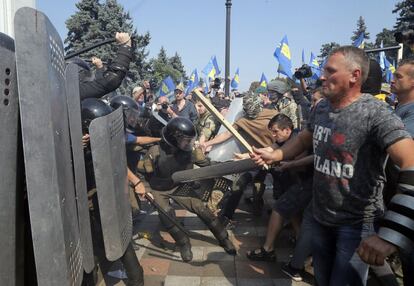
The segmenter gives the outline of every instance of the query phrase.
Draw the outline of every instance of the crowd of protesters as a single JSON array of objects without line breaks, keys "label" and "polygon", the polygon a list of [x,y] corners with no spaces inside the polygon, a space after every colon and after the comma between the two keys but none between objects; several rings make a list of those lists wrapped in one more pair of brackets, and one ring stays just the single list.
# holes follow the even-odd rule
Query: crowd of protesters
[{"label": "crowd of protesters", "polygon": [[[295,232],[296,246],[291,261],[282,267],[282,271],[296,281],[302,281],[305,261],[312,256],[316,285],[366,285],[370,267],[382,285],[398,285],[387,260],[392,255],[401,257],[405,285],[414,285],[414,143],[412,139],[414,132],[414,60],[400,61],[391,84],[391,91],[383,87],[381,70],[376,60],[370,60],[363,50],[349,46],[334,49],[324,65],[321,77],[310,85],[302,78],[297,86],[280,77],[240,95],[236,90],[226,97],[221,87],[212,82],[207,93],[204,88],[197,88],[224,117],[227,113],[233,98],[242,97],[243,115],[233,122],[233,126],[254,149],[252,154],[235,153],[235,160],[250,158],[259,165],[268,164],[270,169],[242,173],[232,182],[230,195],[216,194],[214,189],[206,205],[209,211],[200,208],[197,213],[208,213],[208,224],[216,220],[228,229],[236,227],[233,215],[243,194],[254,215],[262,216],[265,179],[269,174],[272,178],[274,203],[270,213],[265,242],[260,248],[249,250],[245,255],[252,260],[276,261],[274,241],[284,226],[290,222]],[[147,80],[134,87],[131,96],[139,108],[150,110],[139,130],[132,131],[135,137],[156,138],[143,144],[138,140],[127,141],[127,145],[139,145],[138,168],[134,168],[133,180],[144,180],[149,160],[144,160],[147,148],[168,141],[162,130],[175,118],[186,118],[194,125],[196,140],[193,146],[206,160],[214,146],[235,138],[229,131],[218,134],[221,123],[191,91],[187,92],[182,83],[175,88],[174,99],[170,102],[167,96],[156,96]],[[187,247],[182,253],[183,260],[190,261],[193,255]],[[254,187],[251,195],[244,192],[250,184]],[[218,239],[227,239],[227,235],[215,234]],[[233,253],[232,245],[225,245],[225,249]],[[143,190],[141,185],[140,194],[151,190]],[[401,199],[409,203],[402,206]]]}]

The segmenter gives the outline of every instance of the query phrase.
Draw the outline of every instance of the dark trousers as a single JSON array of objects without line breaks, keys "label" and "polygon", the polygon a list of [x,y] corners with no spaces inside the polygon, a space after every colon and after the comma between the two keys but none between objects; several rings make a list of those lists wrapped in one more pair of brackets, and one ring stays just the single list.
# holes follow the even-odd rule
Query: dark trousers
[{"label": "dark trousers", "polygon": [[[227,233],[224,228],[211,211],[199,198],[186,196],[178,196],[173,194],[174,190],[168,191],[153,191],[152,193],[156,202],[160,205],[161,208],[165,211],[173,218],[175,218],[175,213],[170,204],[169,199],[172,199],[181,206],[191,212],[196,214],[208,227],[216,238],[220,241],[227,238]],[[189,240],[183,231],[182,231],[171,222],[165,218],[163,214],[159,213],[159,217],[162,224],[174,239],[178,245],[183,245],[189,243]]]}]

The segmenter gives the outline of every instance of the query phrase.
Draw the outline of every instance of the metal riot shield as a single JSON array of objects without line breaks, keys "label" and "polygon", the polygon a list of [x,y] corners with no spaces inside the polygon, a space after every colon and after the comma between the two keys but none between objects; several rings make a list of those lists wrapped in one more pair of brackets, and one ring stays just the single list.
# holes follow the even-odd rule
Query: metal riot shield
[{"label": "metal riot shield", "polygon": [[[224,142],[216,145],[215,145],[209,153],[208,156],[212,161],[217,161],[222,162],[232,160],[235,152],[240,153],[246,152],[245,148],[241,146],[239,142],[233,138],[232,138]],[[234,122],[243,115],[242,98],[235,98],[231,103],[229,110],[225,118],[228,122],[232,123]],[[224,127],[226,126],[221,126],[218,133],[219,134],[224,132],[228,130]]]},{"label": "metal riot shield", "polygon": [[68,115],[65,90],[65,68],[63,48],[62,42],[56,30],[45,15],[32,8],[21,8],[15,14],[15,31],[16,61],[18,80],[21,126],[28,200],[37,277],[39,285],[81,285],[83,271],[81,246],[77,221],[75,194],[71,161]]},{"label": "metal riot shield", "polygon": [[19,275],[17,275],[18,267],[16,267],[16,260],[20,257],[15,253],[18,251],[16,234],[19,226],[16,221],[22,212],[17,213],[18,210],[17,203],[21,203],[21,198],[18,198],[17,194],[21,194],[21,184],[22,178],[19,173],[19,168],[18,159],[22,160],[21,156],[19,130],[18,94],[16,74],[15,55],[14,40],[7,35],[0,33],[0,127],[0,160],[1,164],[0,181],[0,255],[1,266],[0,269],[0,276],[4,285],[18,285]]},{"label": "metal riot shield", "polygon": [[117,110],[105,116],[94,119],[89,126],[89,131],[92,155],[99,207],[99,211],[101,220],[106,256],[108,260],[113,261],[121,257],[125,251],[132,237],[132,225],[131,208],[129,202],[126,155],[124,134],[123,115],[122,108],[118,108]]},{"label": "metal riot shield", "polygon": [[66,97],[68,110],[70,135],[72,151],[72,159],[75,184],[75,188],[77,208],[78,222],[79,227],[84,270],[88,273],[92,271],[95,265],[94,263],[94,259],[90,219],[89,214],[87,192],[85,166],[84,156],[82,142],[82,131],[80,105],[79,85],[78,66],[74,64],[69,64],[66,68]]}]

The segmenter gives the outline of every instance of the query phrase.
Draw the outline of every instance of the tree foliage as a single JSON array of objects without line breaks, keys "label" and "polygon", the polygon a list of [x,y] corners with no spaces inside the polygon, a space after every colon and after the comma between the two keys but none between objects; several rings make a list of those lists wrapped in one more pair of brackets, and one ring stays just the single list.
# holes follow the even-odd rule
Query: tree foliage
[{"label": "tree foliage", "polygon": [[338,43],[334,42],[330,42],[330,43],[323,44],[320,50],[320,53],[318,57],[320,60],[321,61],[322,61],[330,54],[332,50],[339,47],[340,45]]},{"label": "tree foliage", "polygon": [[398,13],[398,15],[396,23],[394,27],[395,30],[400,32],[405,31],[409,29],[414,29],[414,0],[406,0],[400,2],[395,5],[395,9],[391,12],[396,13]]},{"label": "tree foliage", "polygon": [[361,15],[357,21],[357,28],[353,33],[352,37],[351,38],[352,42],[353,42],[359,37],[361,33],[364,33],[364,39],[366,40],[370,39],[370,34],[367,30],[367,29],[364,18]]},{"label": "tree foliage", "polygon": [[[395,31],[402,32],[406,31],[410,29],[414,29],[414,0],[405,0],[396,4],[395,8],[392,12],[398,14],[396,23],[394,27]],[[403,53],[404,57],[412,57],[414,53],[412,51],[407,45],[405,45]]]},{"label": "tree foliage", "polygon": [[[164,48],[160,51],[161,55],[157,58],[149,61],[147,48],[151,38],[149,32],[142,35],[138,34],[130,15],[116,0],[108,0],[104,1],[94,0],[80,0],[76,5],[78,10],[66,20],[66,24],[68,31],[66,39],[64,40],[66,53],[70,53],[100,41],[114,38],[116,32],[128,32],[133,38],[134,57],[131,63],[128,74],[120,88],[121,94],[130,94],[133,87],[137,85],[143,80],[155,77],[159,84],[163,78],[158,79],[165,75],[170,75],[177,81],[182,77],[186,78],[184,67],[181,61],[181,57],[176,53],[172,58],[168,58]],[[109,63],[115,56],[117,49],[117,44],[108,44],[92,50],[81,55],[82,58],[89,59],[94,56],[101,58],[104,63]]]},{"label": "tree foliage", "polygon": [[168,58],[165,48],[161,47],[160,51],[158,54],[157,58],[151,60],[150,65],[151,67],[152,77],[155,81],[158,87],[159,87],[163,79],[170,75],[173,80],[177,84],[182,80],[183,80],[185,76],[184,66],[182,65],[181,58],[177,53],[172,58]]}]

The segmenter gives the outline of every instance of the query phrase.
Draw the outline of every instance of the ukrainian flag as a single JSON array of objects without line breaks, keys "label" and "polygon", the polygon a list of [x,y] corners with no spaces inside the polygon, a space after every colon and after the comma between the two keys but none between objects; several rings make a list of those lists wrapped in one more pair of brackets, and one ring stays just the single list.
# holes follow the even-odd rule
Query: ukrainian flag
[{"label": "ukrainian flag", "polygon": [[168,93],[174,92],[175,86],[175,85],[171,77],[169,76],[162,81],[159,93],[160,96],[164,96],[170,94]]},{"label": "ukrainian flag", "polygon": [[208,78],[212,79],[216,78],[216,76],[220,74],[220,71],[218,66],[216,57],[214,55],[210,60],[208,64],[206,65],[202,71],[202,73],[206,75]]},{"label": "ukrainian flag", "polygon": [[197,71],[197,69],[195,69],[190,76],[188,83],[188,85],[186,90],[186,94],[188,94],[197,87],[199,83],[199,79]]},{"label": "ukrainian flag", "polygon": [[239,84],[239,68],[237,68],[236,72],[234,76],[234,77],[231,82],[231,86],[233,89],[237,89]]},{"label": "ukrainian flag", "polygon": [[317,60],[316,56],[311,52],[311,56],[310,60],[309,65],[311,68],[313,74],[312,78],[315,79],[319,78],[321,73],[321,69],[318,61]]},{"label": "ukrainian flag", "polygon": [[260,80],[260,86],[267,88],[267,87],[268,82],[266,77],[263,72]]},{"label": "ukrainian flag", "polygon": [[384,63],[385,67],[386,79],[387,83],[390,83],[392,79],[394,73],[396,69],[395,68],[393,64],[391,64],[385,56],[384,59]]},{"label": "ukrainian flag", "polygon": [[354,41],[353,46],[357,47],[361,49],[364,49],[365,44],[364,37],[364,33],[361,33],[358,38]]},{"label": "ukrainian flag", "polygon": [[288,42],[288,41],[286,34],[276,49],[274,53],[274,55],[279,62],[280,70],[281,73],[289,77],[291,79],[293,75],[291,71],[292,67],[291,58],[291,54]]}]

